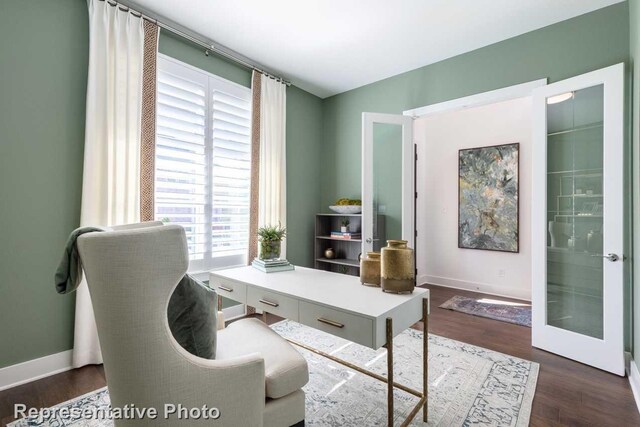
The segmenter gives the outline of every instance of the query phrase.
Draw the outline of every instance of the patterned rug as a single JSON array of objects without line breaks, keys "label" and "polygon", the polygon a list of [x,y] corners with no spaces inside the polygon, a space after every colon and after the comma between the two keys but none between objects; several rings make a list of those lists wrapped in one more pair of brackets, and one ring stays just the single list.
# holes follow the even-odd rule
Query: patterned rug
[{"label": "patterned rug", "polygon": [[[528,425],[538,374],[539,364],[434,335],[429,335],[429,403],[430,419],[428,425],[421,422],[421,412],[413,421],[412,426],[506,426],[523,427]],[[306,396],[306,426],[377,426],[386,424],[386,384],[359,373],[306,350],[299,349],[309,363],[310,380],[304,389]],[[291,321],[282,321],[272,326],[278,333],[385,375],[386,371],[386,350],[375,351]],[[410,329],[394,338],[394,361],[396,382],[421,390],[422,366],[422,332]],[[111,421],[49,419],[40,422],[24,419],[8,425],[12,427],[41,426],[112,427]],[[80,408],[109,406],[109,397],[106,388],[58,405]],[[402,391],[395,391],[395,424],[401,423],[417,402],[417,398]]]},{"label": "patterned rug", "polygon": [[438,307],[469,314],[524,326],[531,327],[531,305],[524,303],[516,303],[505,301],[484,298],[480,299],[470,298],[456,295]]}]

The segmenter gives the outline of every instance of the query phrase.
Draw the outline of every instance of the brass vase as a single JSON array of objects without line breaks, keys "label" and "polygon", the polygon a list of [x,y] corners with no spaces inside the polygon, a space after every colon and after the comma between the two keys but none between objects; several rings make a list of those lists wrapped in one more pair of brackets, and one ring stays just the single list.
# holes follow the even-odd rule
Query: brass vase
[{"label": "brass vase", "polygon": [[360,280],[362,285],[380,287],[381,271],[380,253],[376,252],[367,252],[366,257],[360,259]]},{"label": "brass vase", "polygon": [[415,269],[413,249],[407,247],[407,240],[387,240],[387,246],[382,248],[381,253],[381,287],[384,292],[397,293],[412,293],[415,287]]}]

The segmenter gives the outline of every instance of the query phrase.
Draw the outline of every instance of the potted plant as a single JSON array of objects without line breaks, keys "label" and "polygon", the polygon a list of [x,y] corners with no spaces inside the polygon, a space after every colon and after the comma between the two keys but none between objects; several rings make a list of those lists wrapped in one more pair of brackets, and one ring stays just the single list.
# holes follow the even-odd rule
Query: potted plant
[{"label": "potted plant", "polygon": [[341,221],[341,232],[343,233],[347,233],[349,232],[349,228],[350,222],[348,218],[343,218]]},{"label": "potted plant", "polygon": [[263,260],[276,259],[280,257],[282,240],[286,237],[286,228],[279,224],[276,226],[266,226],[259,228],[257,233],[260,244],[260,251],[259,258]]}]

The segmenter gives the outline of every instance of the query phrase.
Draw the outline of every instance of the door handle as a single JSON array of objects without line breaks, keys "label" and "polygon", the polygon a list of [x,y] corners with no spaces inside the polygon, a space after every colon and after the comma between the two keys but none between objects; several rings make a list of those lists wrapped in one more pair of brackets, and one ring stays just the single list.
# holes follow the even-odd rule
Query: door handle
[{"label": "door handle", "polygon": [[371,244],[373,240],[371,239],[373,238],[367,238],[366,240],[366,244],[367,243]]},{"label": "door handle", "polygon": [[606,255],[590,255],[593,257],[601,257],[611,262],[616,262],[620,260],[620,258],[617,254],[611,253],[610,253]]},{"label": "door handle", "polygon": [[233,289],[231,288],[226,287],[221,285],[220,285],[217,287],[221,290],[228,292],[233,292]]}]

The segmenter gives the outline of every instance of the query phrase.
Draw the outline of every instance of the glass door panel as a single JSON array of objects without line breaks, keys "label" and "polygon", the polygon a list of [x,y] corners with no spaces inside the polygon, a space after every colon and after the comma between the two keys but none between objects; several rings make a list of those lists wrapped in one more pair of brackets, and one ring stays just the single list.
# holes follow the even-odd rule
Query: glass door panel
[{"label": "glass door panel", "polygon": [[364,112],[362,118],[362,253],[377,251],[386,244],[386,240],[395,239],[407,240],[410,247],[414,247],[415,231],[415,192],[414,171],[415,167],[412,135],[413,119],[408,116]]},{"label": "glass door panel", "polygon": [[601,339],[603,338],[603,218],[603,119],[604,85],[598,85],[547,98],[547,213],[548,229],[547,260],[547,324],[556,327]]},{"label": "glass door panel", "polygon": [[373,123],[373,226],[372,233],[374,241],[373,246],[373,251],[379,251],[381,246],[385,246],[387,240],[393,239],[397,240],[402,239],[402,125],[385,123]]}]

